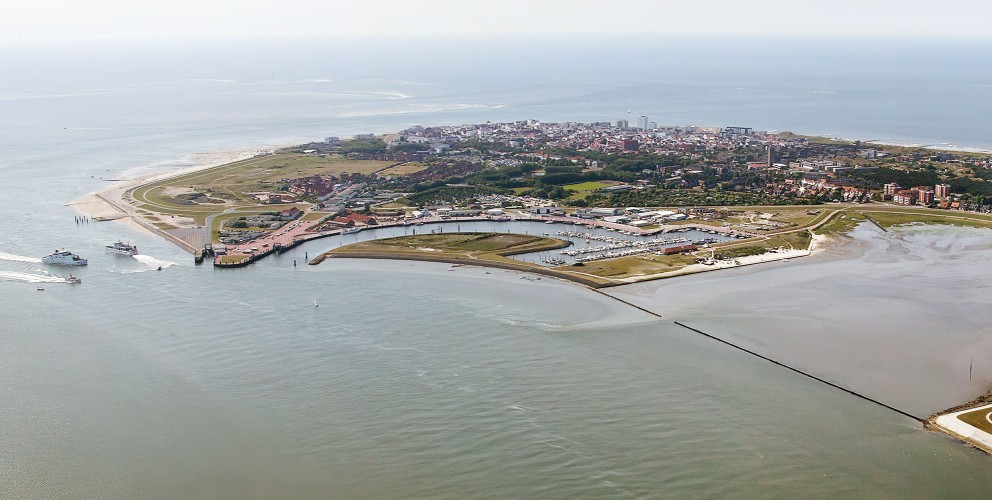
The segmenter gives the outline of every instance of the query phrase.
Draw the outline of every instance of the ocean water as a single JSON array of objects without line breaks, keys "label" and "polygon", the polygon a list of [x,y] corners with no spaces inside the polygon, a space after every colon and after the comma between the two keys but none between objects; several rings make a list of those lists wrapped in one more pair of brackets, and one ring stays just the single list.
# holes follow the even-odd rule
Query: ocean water
[{"label": "ocean water", "polygon": [[[852,242],[818,257],[613,289],[609,292],[658,311],[664,320],[572,284],[496,270],[409,262],[331,260],[317,267],[292,264],[338,244],[334,239],[319,240],[238,271],[193,266],[191,257],[165,241],[120,223],[75,224],[68,202],[119,177],[183,166],[191,153],[401,129],[411,125],[509,120],[615,120],[631,112],[665,124],[740,125],[862,138],[989,148],[978,103],[989,101],[986,43],[748,39],[743,41],[633,38],[628,40],[306,40],[9,47],[0,50],[0,164],[0,305],[0,493],[1,497],[365,497],[398,498],[532,497],[921,497],[982,495],[992,486],[988,456],[920,428],[916,422],[678,328],[673,318],[733,339],[915,413],[930,412],[980,392],[992,376],[983,354],[987,338],[988,233],[968,230],[916,229],[880,236],[863,227]],[[67,270],[44,266],[36,258],[64,245],[90,259],[79,286],[56,283]],[[139,245],[142,257],[101,254],[101,246],[120,238]],[[975,379],[963,378],[962,363],[975,358]]]}]

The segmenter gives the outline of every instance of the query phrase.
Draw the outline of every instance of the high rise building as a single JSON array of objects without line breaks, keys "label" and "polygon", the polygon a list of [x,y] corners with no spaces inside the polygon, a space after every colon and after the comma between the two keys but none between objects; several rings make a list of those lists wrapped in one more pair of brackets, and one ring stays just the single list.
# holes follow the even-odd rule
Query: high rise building
[{"label": "high rise building", "polygon": [[950,194],[950,190],[951,186],[948,184],[937,184],[935,187],[935,196],[938,198],[947,198]]},{"label": "high rise building", "polygon": [[621,119],[616,122],[616,127],[622,129],[626,129],[630,126],[629,125],[628,121],[624,119]]},{"label": "high rise building", "polygon": [[917,199],[918,203],[922,205],[927,205],[931,204],[934,200],[935,191],[929,187],[923,186],[915,188],[918,194]]},{"label": "high rise building", "polygon": [[894,183],[884,184],[884,194],[889,196],[896,194],[901,188],[898,184]]},{"label": "high rise building", "polygon": [[648,129],[648,117],[644,115],[641,115],[639,119],[639,127],[641,130],[646,132]]}]

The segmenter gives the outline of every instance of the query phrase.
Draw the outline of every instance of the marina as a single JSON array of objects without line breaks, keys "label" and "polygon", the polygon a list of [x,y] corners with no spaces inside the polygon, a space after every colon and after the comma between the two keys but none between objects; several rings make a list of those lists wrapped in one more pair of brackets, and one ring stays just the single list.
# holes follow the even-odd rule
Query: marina
[{"label": "marina", "polygon": [[697,243],[701,246],[734,240],[732,236],[714,232],[710,233],[694,229],[688,229],[677,232],[678,236],[670,236],[671,233],[650,235],[619,231],[597,226],[586,226],[584,230],[575,230],[573,225],[566,225],[559,222],[556,226],[556,231],[547,233],[551,236],[572,242],[571,246],[558,252],[555,256],[526,254],[513,256],[513,259],[550,266],[561,266],[607,259],[648,254],[663,254],[666,249]]}]

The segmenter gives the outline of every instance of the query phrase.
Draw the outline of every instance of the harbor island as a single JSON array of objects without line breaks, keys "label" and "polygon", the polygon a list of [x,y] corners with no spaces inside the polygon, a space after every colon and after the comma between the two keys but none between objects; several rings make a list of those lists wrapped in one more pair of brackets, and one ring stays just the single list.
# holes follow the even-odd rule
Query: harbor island
[{"label": "harbor island", "polygon": [[[656,127],[648,130],[623,123],[542,123],[531,120],[513,123],[411,128],[395,134],[373,135],[243,151],[227,157],[217,156],[184,171],[120,183],[76,203],[79,209],[99,220],[125,220],[161,235],[195,256],[196,260],[219,268],[240,267],[311,241],[328,238],[322,249],[305,262],[312,265],[338,258],[419,260],[522,271],[526,279],[558,278],[596,289],[775,261],[787,262],[821,252],[859,226],[868,225],[882,231],[909,225],[945,225],[992,229],[992,154],[975,151],[949,151],[761,132],[744,127]],[[984,440],[970,437],[987,429],[959,430],[937,414],[926,424],[990,451]],[[980,424],[973,405],[955,411],[964,425]]]},{"label": "harbor island", "polygon": [[[808,255],[861,222],[886,226],[923,223],[991,227],[992,155],[983,152],[947,151],[761,132],[747,127],[633,127],[624,122],[548,123],[529,121],[434,127],[416,126],[391,135],[362,134],[349,139],[329,137],[321,142],[243,151],[178,173],[120,184],[94,196],[101,203],[78,206],[100,219],[126,218],[161,235],[216,267],[239,267],[314,239],[372,231],[385,237],[387,228],[428,226],[434,231],[456,232],[459,224],[471,222],[509,222],[500,232],[525,232],[513,228],[516,222],[544,221],[556,233],[582,233],[573,227],[612,231],[617,238],[575,260],[539,259],[531,269],[552,269],[562,277],[582,275],[587,284],[606,286]],[[686,241],[663,237],[686,229],[698,232]],[[644,238],[656,240],[650,247],[629,251]]]}]

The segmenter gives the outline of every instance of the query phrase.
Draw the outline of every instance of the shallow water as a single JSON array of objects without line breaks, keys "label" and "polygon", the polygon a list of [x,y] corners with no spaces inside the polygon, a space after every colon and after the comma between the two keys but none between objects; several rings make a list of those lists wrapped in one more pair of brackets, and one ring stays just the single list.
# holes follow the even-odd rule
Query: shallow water
[{"label": "shallow water", "polygon": [[608,292],[700,329],[800,367],[921,417],[980,396],[992,382],[992,308],[988,307],[990,275],[986,263],[992,255],[992,230],[941,226],[897,228],[885,234],[865,224],[854,231],[852,240],[823,254],[751,270],[743,269],[615,288]]}]

